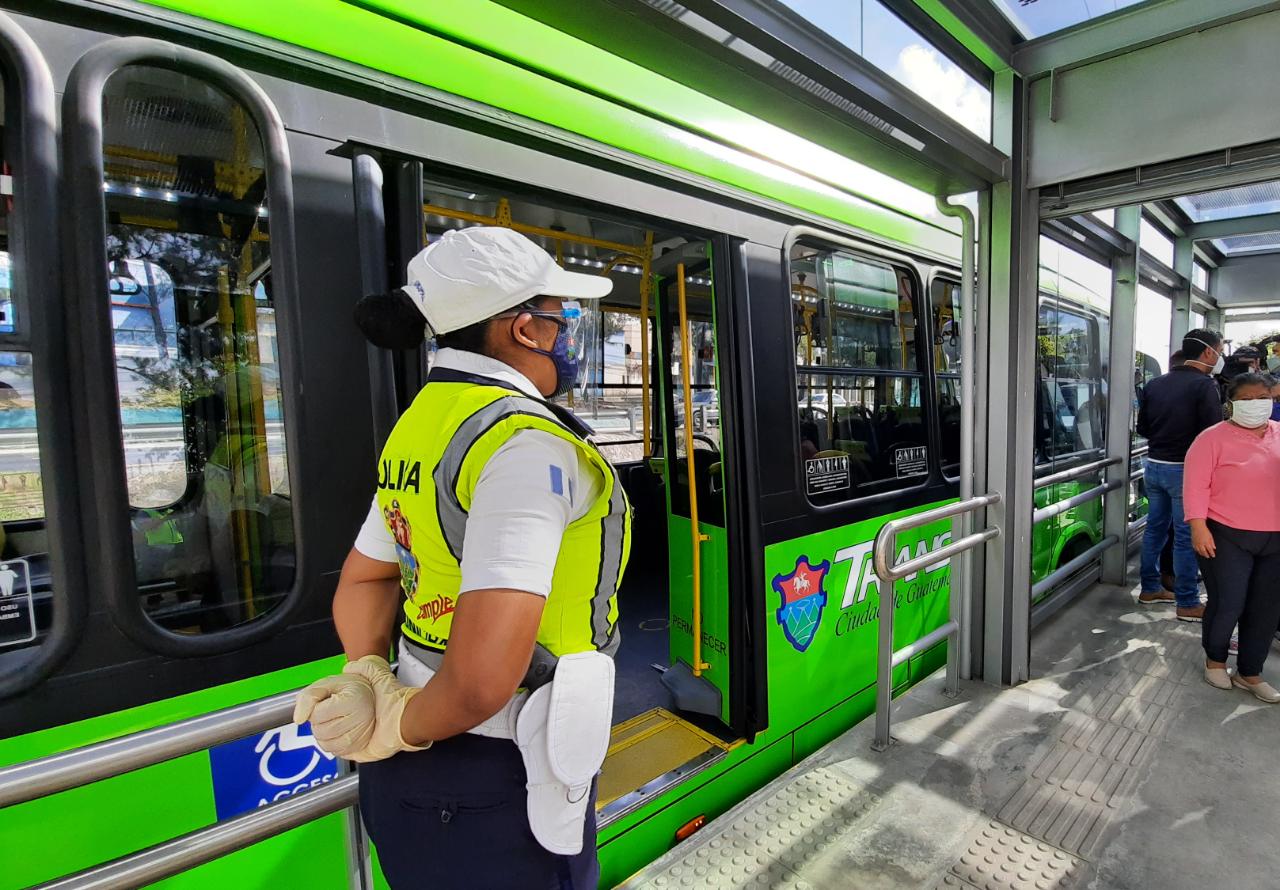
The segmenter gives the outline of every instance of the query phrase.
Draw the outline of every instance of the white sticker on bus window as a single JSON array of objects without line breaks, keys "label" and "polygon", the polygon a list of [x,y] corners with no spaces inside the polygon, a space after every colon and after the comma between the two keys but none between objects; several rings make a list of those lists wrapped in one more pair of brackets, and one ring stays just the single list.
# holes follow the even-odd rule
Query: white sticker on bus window
[{"label": "white sticker on bus window", "polygon": [[848,488],[850,484],[850,455],[843,453],[821,455],[805,460],[806,490],[810,496],[830,493]]},{"label": "white sticker on bus window", "polygon": [[26,559],[17,558],[0,562],[0,647],[28,643],[36,638],[37,632],[34,598],[30,580],[30,566]]},{"label": "white sticker on bus window", "polygon": [[928,474],[927,462],[927,446],[911,446],[896,449],[894,453],[894,461],[897,478]]}]

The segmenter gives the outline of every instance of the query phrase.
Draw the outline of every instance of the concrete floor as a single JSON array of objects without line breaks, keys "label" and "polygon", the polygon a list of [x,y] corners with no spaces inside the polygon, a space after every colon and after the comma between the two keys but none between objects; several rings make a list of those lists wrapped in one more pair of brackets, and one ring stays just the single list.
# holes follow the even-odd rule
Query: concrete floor
[{"label": "concrete floor", "polygon": [[[1273,836],[1280,819],[1280,706],[1266,706],[1239,690],[1219,691],[1202,681],[1199,625],[1174,621],[1172,608],[1137,606],[1135,590],[1099,585],[1043,625],[1033,638],[1033,681],[1011,690],[966,683],[958,700],[945,698],[938,674],[895,703],[895,746],[881,755],[871,751],[872,720],[863,723],[704,829],[623,886],[630,888],[688,887],[883,888],[1037,888],[1280,888],[1280,848]],[[1280,686],[1280,650],[1263,674]]]}]

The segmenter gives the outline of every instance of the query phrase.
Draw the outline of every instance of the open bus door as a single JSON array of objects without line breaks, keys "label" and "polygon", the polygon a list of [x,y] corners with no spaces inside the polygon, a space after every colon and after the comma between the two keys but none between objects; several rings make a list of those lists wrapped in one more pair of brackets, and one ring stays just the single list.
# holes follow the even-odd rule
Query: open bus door
[{"label": "open bus door", "polygon": [[670,608],[670,666],[662,677],[679,710],[707,715],[729,724],[729,595],[727,579],[728,552],[725,513],[725,478],[721,439],[715,317],[710,244],[696,241],[664,255],[655,262],[659,333],[657,355],[663,411],[663,469],[667,496]]},{"label": "open bus door", "polygon": [[[657,497],[640,500],[632,483],[635,518],[631,559],[618,600],[622,641],[618,657],[618,684],[612,744],[602,772],[597,806],[603,822],[613,821],[726,755],[737,735],[731,728],[728,557],[715,307],[710,244],[691,241],[654,259],[646,295],[653,310],[653,343],[649,373],[653,393],[652,454],[638,470],[663,490]],[[645,632],[653,619],[636,624],[635,618],[652,614],[652,596],[661,595],[665,646]],[[660,550],[637,545],[648,539],[663,541],[667,558],[658,560]],[[630,701],[645,702],[643,711]],[[644,661],[637,675],[637,657]]]}]

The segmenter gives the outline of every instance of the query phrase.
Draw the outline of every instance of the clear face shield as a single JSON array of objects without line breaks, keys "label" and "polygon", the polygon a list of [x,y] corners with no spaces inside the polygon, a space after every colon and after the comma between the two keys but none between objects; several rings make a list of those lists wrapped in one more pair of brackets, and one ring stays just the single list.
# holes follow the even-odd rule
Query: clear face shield
[{"label": "clear face shield", "polygon": [[552,359],[557,371],[557,386],[551,398],[568,392],[578,380],[581,360],[585,350],[583,339],[584,315],[580,304],[576,301],[565,301],[558,310],[526,309],[520,310],[518,314],[526,314],[536,317],[546,318],[556,323],[559,328],[555,343],[551,350],[533,350]]}]

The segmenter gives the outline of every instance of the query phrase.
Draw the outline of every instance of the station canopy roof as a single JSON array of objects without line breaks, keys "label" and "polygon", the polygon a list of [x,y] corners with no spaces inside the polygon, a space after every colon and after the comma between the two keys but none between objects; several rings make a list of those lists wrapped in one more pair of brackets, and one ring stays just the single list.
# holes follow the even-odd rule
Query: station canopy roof
[{"label": "station canopy roof", "polygon": [[1152,1],[1150,0],[990,0],[1026,39],[1034,39],[1114,13]]},{"label": "station canopy roof", "polygon": [[[1196,223],[1260,216],[1280,213],[1280,181],[1269,181],[1178,197],[1173,201]],[[1259,232],[1211,239],[1212,243],[1227,257],[1280,251],[1280,232]]]}]

